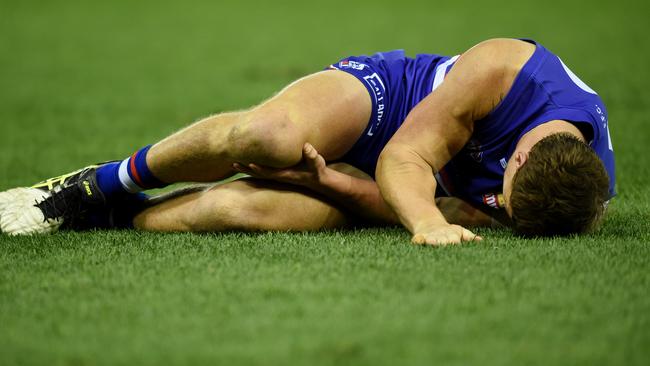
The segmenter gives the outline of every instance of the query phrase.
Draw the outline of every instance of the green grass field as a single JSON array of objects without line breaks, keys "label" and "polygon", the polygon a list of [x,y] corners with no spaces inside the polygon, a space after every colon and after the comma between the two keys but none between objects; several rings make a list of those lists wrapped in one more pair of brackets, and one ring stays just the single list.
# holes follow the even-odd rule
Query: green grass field
[{"label": "green grass field", "polygon": [[489,6],[468,0],[439,3],[428,1],[271,2],[213,1],[166,2],[156,1],[27,1],[1,2],[0,8],[0,190],[24,185],[98,161],[120,158],[207,114],[246,107],[267,97],[293,79],[322,68],[344,56],[403,47],[412,55],[421,52],[455,54],[484,39],[494,37],[529,37],[544,43],[600,94],[608,106],[617,161],[618,195],[602,230],[593,235],[566,239],[520,240],[506,231],[480,230],[486,240],[479,244],[434,249],[410,246],[408,233],[398,228],[347,232],[175,235],[112,231],[15,238],[0,236],[0,365],[197,365],[201,364],[246,365],[643,365],[650,359],[650,199],[648,154],[650,93],[648,5],[641,1],[501,1]]}]

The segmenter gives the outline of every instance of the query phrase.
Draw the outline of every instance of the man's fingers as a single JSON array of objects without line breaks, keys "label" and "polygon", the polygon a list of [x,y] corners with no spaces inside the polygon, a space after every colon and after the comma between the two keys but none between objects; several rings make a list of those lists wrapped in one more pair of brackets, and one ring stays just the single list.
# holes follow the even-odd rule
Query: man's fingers
[{"label": "man's fingers", "polygon": [[462,241],[462,236],[456,233],[452,233],[447,236],[446,244],[460,244]]},{"label": "man's fingers", "polygon": [[233,169],[234,169],[240,172],[248,174],[258,174],[263,172],[263,171],[260,167],[255,165],[256,164],[250,164],[246,165],[238,163],[235,163],[232,165]]},{"label": "man's fingers", "polygon": [[462,230],[462,241],[479,241],[483,240],[483,238],[475,234],[469,230],[464,228]]},{"label": "man's fingers", "polygon": [[264,167],[255,164],[251,164],[245,165],[239,163],[235,163],[231,166],[239,172],[244,173],[250,175],[254,177],[263,178],[272,178],[276,176],[281,175],[282,170]]},{"label": "man's fingers", "polygon": [[252,174],[251,170],[247,167],[243,165],[238,163],[234,163],[232,166],[233,169],[239,172],[247,174]]},{"label": "man's fingers", "polygon": [[444,240],[441,240],[435,236],[429,235],[426,239],[426,244],[432,246],[437,246],[444,245]]},{"label": "man's fingers", "polygon": [[303,156],[307,165],[312,169],[316,167],[318,163],[318,160],[319,154],[315,148],[310,144],[306,142],[303,148]]},{"label": "man's fingers", "polygon": [[413,236],[411,240],[412,244],[421,245],[425,245],[436,246],[443,245],[447,244],[449,240],[444,234],[439,233],[435,234],[417,234]]},{"label": "man's fingers", "polygon": [[318,155],[318,153],[314,147],[309,143],[305,143],[303,147],[303,154],[311,159],[315,159]]},{"label": "man's fingers", "polygon": [[425,244],[426,242],[425,236],[421,234],[417,234],[413,236],[411,240],[412,244],[421,245]]},{"label": "man's fingers", "polygon": [[249,164],[249,168],[253,171],[267,176],[272,176],[277,175],[282,173],[287,169],[281,169],[268,167],[255,164],[250,163],[252,164]]},{"label": "man's fingers", "polygon": [[248,164],[248,169],[254,174],[258,176],[262,176],[263,177],[268,176],[268,172],[263,168],[260,166],[253,164]]},{"label": "man's fingers", "polygon": [[457,225],[453,225],[440,230],[436,230],[426,233],[419,233],[414,235],[411,240],[412,244],[422,245],[424,244],[434,246],[456,245],[468,241],[480,241],[483,239],[469,230]]}]

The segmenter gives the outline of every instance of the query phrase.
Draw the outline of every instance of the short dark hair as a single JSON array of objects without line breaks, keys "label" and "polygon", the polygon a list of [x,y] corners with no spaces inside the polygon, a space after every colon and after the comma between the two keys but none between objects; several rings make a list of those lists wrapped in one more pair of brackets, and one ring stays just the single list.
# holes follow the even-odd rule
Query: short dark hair
[{"label": "short dark hair", "polygon": [[609,195],[609,179],[602,162],[592,149],[576,137],[568,133],[557,133],[545,137],[533,146],[525,163],[518,169],[513,178],[510,200],[514,228],[517,233],[525,237],[569,235],[576,233],[585,233],[595,230],[600,224]]}]

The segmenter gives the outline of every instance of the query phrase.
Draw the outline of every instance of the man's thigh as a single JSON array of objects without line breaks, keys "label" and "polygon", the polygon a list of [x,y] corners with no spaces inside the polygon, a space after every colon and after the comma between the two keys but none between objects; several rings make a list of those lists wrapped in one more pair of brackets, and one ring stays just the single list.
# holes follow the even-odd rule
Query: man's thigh
[{"label": "man's thigh", "polygon": [[[252,109],[248,115],[249,121],[253,126],[264,129],[264,121],[272,121],[270,133],[280,133],[298,137],[301,147],[304,142],[309,142],[328,160],[334,160],[343,156],[355,143],[367,127],[372,111],[372,101],[365,86],[355,76],[336,70],[329,70],[316,73],[295,81],[269,100]],[[287,143],[294,141],[287,137]]]}]

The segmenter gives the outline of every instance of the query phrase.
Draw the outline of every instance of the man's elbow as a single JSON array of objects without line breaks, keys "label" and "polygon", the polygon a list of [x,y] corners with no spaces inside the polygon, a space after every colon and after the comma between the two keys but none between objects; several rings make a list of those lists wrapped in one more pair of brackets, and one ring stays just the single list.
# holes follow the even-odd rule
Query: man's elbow
[{"label": "man's elbow", "polygon": [[382,151],[379,157],[376,169],[376,177],[379,179],[387,174],[401,174],[403,170],[409,170],[414,168],[431,170],[431,168],[423,158],[408,145],[397,143],[389,143]]},{"label": "man's elbow", "polygon": [[389,144],[385,146],[379,156],[376,168],[375,175],[378,182],[385,178],[388,173],[393,170],[395,165],[400,161],[400,157],[403,153],[401,150],[399,145],[389,143]]}]

